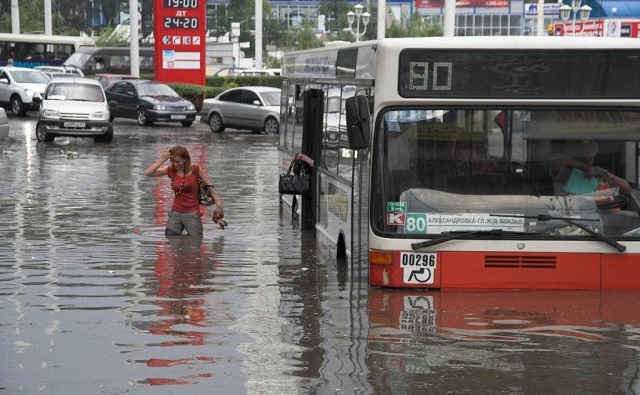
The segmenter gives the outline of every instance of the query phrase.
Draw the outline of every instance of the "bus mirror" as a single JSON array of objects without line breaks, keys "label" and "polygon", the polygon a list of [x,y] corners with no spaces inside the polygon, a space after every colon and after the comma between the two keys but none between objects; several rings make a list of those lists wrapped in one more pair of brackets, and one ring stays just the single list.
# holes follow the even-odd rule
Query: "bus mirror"
[{"label": "bus mirror", "polygon": [[370,118],[368,102],[365,96],[356,95],[347,99],[346,102],[346,117],[349,148],[353,150],[364,149],[369,147],[370,139]]}]

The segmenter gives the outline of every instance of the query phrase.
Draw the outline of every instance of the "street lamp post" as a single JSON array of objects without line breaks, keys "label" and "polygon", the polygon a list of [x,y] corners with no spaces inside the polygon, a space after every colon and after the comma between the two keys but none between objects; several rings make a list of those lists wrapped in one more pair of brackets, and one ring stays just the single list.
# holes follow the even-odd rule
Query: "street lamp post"
[{"label": "street lamp post", "polygon": [[[355,12],[350,10],[347,14],[350,32],[356,37],[356,42],[359,42],[361,37],[366,33],[366,29],[370,19],[371,15],[367,12],[362,13],[364,8],[361,4],[357,4],[354,8]],[[355,18],[356,22],[356,31],[354,32],[352,28],[353,23]],[[360,32],[360,18],[362,21],[364,28],[362,32]]]},{"label": "street lamp post", "polygon": [[592,9],[590,6],[586,5],[580,6],[582,0],[572,0],[572,5],[570,6],[566,4],[560,7],[561,19],[565,22],[567,22],[569,18],[572,11],[573,11],[572,36],[576,36],[576,18],[579,11],[580,17],[583,22],[583,31],[587,20],[589,19],[590,13]]}]

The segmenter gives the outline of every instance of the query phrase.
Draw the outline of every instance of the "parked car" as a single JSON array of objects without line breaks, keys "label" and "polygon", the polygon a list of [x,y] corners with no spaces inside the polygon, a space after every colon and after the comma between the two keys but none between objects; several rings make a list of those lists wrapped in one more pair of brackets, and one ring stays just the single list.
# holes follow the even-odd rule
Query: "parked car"
[{"label": "parked car", "polygon": [[263,130],[270,134],[278,133],[280,120],[280,98],[281,90],[277,88],[258,86],[248,86],[226,90],[215,98],[205,99],[200,114],[200,121],[208,124],[214,133],[221,133],[225,128],[248,129],[258,133]]},{"label": "parked car", "polygon": [[99,81],[105,90],[109,85],[115,82],[120,81],[126,79],[139,79],[131,75],[123,74],[114,74],[104,73],[94,74],[93,78]]},{"label": "parked car", "polygon": [[186,127],[191,126],[195,119],[197,112],[195,106],[189,101],[179,96],[172,88],[165,84],[157,81],[143,80],[122,80],[111,85],[106,89],[106,93],[112,120],[117,117],[137,119],[140,125],[151,125],[155,122],[179,122]]},{"label": "parked car", "polygon": [[21,116],[26,114],[30,110],[39,110],[39,102],[34,102],[33,98],[38,97],[41,99],[49,79],[43,72],[33,69],[9,66],[7,67],[0,67],[0,105],[5,106],[9,106],[11,112],[15,115]]},{"label": "parked car", "polygon": [[273,70],[275,69],[246,69],[240,71],[235,75],[240,76],[270,76],[279,75]]},{"label": "parked car", "polygon": [[213,75],[216,76],[222,76],[220,77],[239,75],[237,74],[241,71],[246,69],[245,68],[239,67],[224,67],[226,68],[222,68],[214,73]]},{"label": "parked car", "polygon": [[33,69],[41,71],[51,77],[50,73],[65,73],[72,74],[78,76],[84,77],[83,73],[78,67],[72,66],[67,66],[63,65],[61,66],[51,66],[48,65],[44,66],[37,66]]},{"label": "parked car", "polygon": [[9,133],[9,124],[7,115],[4,109],[0,107],[0,139],[7,138]]},{"label": "parked car", "polygon": [[53,141],[56,136],[93,137],[96,142],[110,142],[113,138],[113,128],[110,122],[109,108],[103,88],[98,81],[88,78],[71,76],[67,77],[54,78],[48,83],[42,99],[36,97],[36,101],[41,101],[39,119],[36,128],[36,137],[38,141]]}]

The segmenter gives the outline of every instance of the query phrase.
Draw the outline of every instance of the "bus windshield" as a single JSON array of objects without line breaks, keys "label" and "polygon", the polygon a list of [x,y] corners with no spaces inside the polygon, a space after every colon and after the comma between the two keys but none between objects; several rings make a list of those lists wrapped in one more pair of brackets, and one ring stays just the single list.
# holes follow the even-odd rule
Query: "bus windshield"
[{"label": "bus windshield", "polygon": [[575,221],[609,237],[640,237],[640,193],[637,189],[640,130],[640,113],[607,109],[576,110],[559,108],[555,109],[417,108],[402,108],[382,112],[376,125],[376,152],[382,153],[372,161],[376,167],[372,188],[371,223],[376,232],[390,236],[415,237],[453,232],[485,231],[496,230],[541,235],[545,237],[592,236],[569,221]]}]

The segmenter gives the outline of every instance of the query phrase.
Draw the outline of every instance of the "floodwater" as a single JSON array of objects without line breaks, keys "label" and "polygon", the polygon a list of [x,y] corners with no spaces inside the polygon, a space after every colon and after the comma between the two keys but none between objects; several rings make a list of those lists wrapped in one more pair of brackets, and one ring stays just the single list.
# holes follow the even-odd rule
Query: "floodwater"
[{"label": "floodwater", "polygon": [[[640,292],[407,292],[368,288],[366,268],[338,262],[318,252],[313,234],[302,231],[277,204],[277,137],[234,130],[215,136],[203,123],[187,128],[167,124],[144,128],[130,121],[116,120],[114,142],[100,145],[89,139],[58,138],[52,143],[38,143],[34,137],[35,117],[11,118],[11,133],[2,144],[0,186],[0,394],[359,394],[640,394]],[[207,169],[223,202],[229,227],[223,230],[208,221],[203,239],[187,237],[164,238],[164,223],[172,198],[167,179],[147,178],[142,173],[164,148],[178,144],[187,146],[194,160]]]}]

